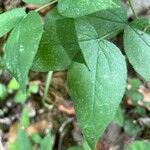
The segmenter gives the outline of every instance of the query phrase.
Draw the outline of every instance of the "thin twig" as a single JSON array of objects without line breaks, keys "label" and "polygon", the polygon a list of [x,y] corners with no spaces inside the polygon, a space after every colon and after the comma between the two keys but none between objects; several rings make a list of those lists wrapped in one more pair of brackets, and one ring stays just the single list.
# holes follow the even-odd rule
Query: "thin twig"
[{"label": "thin twig", "polygon": [[132,4],[131,0],[128,0],[129,4],[130,7],[135,18],[136,19],[138,19],[138,17],[136,13]]},{"label": "thin twig", "polygon": [[53,4],[57,2],[59,0],[55,0],[51,2],[35,10],[35,11],[39,11]]},{"label": "thin twig", "polygon": [[61,150],[62,148],[63,137],[65,136],[66,132],[64,130],[68,124],[72,123],[74,120],[74,118],[67,118],[69,119],[65,120],[59,129],[59,135],[60,133],[58,145],[58,150]]}]

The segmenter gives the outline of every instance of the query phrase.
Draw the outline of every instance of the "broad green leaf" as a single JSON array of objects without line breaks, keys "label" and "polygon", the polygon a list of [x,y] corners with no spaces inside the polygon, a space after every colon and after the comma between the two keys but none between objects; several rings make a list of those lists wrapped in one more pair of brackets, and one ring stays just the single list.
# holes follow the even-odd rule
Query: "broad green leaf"
[{"label": "broad green leaf", "polygon": [[40,145],[40,150],[52,150],[52,139],[50,134],[47,134],[42,141]]},{"label": "broad green leaf", "polygon": [[119,107],[118,111],[117,111],[115,116],[113,120],[114,123],[118,124],[118,125],[123,127],[124,125],[125,120],[124,115],[122,111],[121,107]]},{"label": "broad green leaf", "polygon": [[84,16],[90,14],[97,12],[101,10],[111,9],[114,8],[118,8],[120,7],[118,3],[118,0],[91,0],[93,1],[89,0],[59,0],[58,3],[58,10],[60,14],[66,17],[70,17],[72,18]]},{"label": "broad green leaf", "polygon": [[41,5],[47,4],[53,0],[22,0],[25,2],[30,4]]},{"label": "broad green leaf", "polygon": [[128,146],[125,150],[149,150],[150,148],[150,142],[148,141],[136,141],[134,142]]},{"label": "broad green leaf", "polygon": [[[69,38],[71,41],[74,41],[74,36],[73,38],[74,33],[73,26],[73,19],[66,20],[62,17],[58,15],[55,11],[51,11],[53,12],[48,13],[45,19],[44,31],[39,48],[39,49],[34,60],[32,68],[35,71],[39,71],[44,72],[56,70],[63,70],[69,67],[71,60],[65,49],[61,43],[60,38],[63,38],[63,40],[66,40],[66,44],[65,45],[68,49],[69,45],[71,48],[70,52],[71,54],[72,59],[73,58],[76,52],[73,52],[73,55],[72,53],[74,46],[75,48],[77,47],[72,45],[72,48],[68,42]],[[63,30],[62,34],[60,31],[60,37],[59,37],[58,33],[61,27]]]},{"label": "broad green leaf", "polygon": [[97,58],[97,53],[96,51],[94,52],[90,50],[92,49],[96,49],[100,46],[99,45],[97,41],[101,41],[102,40],[108,36],[109,37],[110,35],[109,34],[105,36],[103,34],[103,37],[99,36],[102,34],[99,34],[97,30],[90,24],[91,23],[84,20],[78,20],[76,21],[78,25],[76,27],[77,36],[78,36],[80,50],[81,50],[86,63],[87,63],[87,65],[89,69],[93,69],[93,62],[92,64],[93,60],[91,59],[89,59],[89,57],[93,58],[94,60],[96,56]]},{"label": "broad green leaf", "polygon": [[134,22],[129,26],[126,27],[124,34],[124,45],[127,57],[128,57],[129,61],[132,65],[135,70],[148,81],[150,81],[150,67],[149,63],[150,57],[150,27],[149,29],[150,24],[150,20],[148,19],[140,19],[135,22]]},{"label": "broad green leaf", "polygon": [[18,134],[17,132],[16,145],[16,150],[32,150],[32,146],[29,138],[25,130],[23,129],[19,129]]},{"label": "broad green leaf", "polygon": [[116,46],[109,42],[105,40],[95,40],[91,41],[88,41],[84,44],[86,51],[84,51],[84,55],[90,66],[90,70],[83,64],[78,63],[74,62],[71,66],[68,73],[68,83],[71,97],[72,97],[78,121],[85,138],[91,147],[94,148],[97,141],[100,136],[101,136],[108,125],[111,122],[115,115],[119,106],[119,104],[123,96],[125,90],[127,73],[126,67],[125,60],[120,51]]},{"label": "broad green leaf", "polygon": [[84,140],[82,144],[83,149],[86,150],[91,150],[91,149],[88,144],[86,140],[84,138]]},{"label": "broad green leaf", "polygon": [[107,39],[114,36],[120,31],[124,29],[127,24],[127,15],[125,9],[122,7],[121,7],[117,9],[112,9],[100,11],[96,13],[86,16],[81,18],[81,20],[84,20],[91,24],[94,27],[98,34],[100,38],[107,38]]},{"label": "broad green leaf", "polygon": [[[87,34],[88,35],[92,37],[93,32],[92,34],[91,28],[96,30],[97,34],[98,37],[95,36],[95,33],[93,38],[109,38],[116,34],[117,33],[125,27],[127,18],[126,15],[125,11],[122,9],[118,9],[114,10],[102,11],[79,19],[75,19],[65,18],[59,15],[56,10],[53,11],[47,14],[45,21],[45,25],[44,32],[40,45],[38,52],[33,63],[32,69],[35,71],[41,71],[43,72],[48,71],[59,70],[63,70],[68,68],[72,60],[73,59],[77,61],[85,63],[84,59],[82,56],[80,61],[77,55],[77,54],[82,55],[81,50],[82,52],[80,45],[80,41],[93,40],[92,38],[90,39],[86,37]],[[82,34],[83,30],[85,35],[84,38]],[[82,35],[82,40],[81,38]]]},{"label": "broad green leaf", "polygon": [[42,34],[43,29],[42,28],[42,23],[40,17],[37,12],[31,12],[23,18],[21,22],[17,25],[11,33],[8,40],[6,44],[5,50],[4,61],[4,65],[5,67],[11,75],[15,77],[19,84],[21,88],[21,89],[25,90],[26,82],[27,84],[28,73],[33,61],[35,56],[38,49],[39,44]]},{"label": "broad green leaf", "polygon": [[26,14],[23,8],[17,8],[6,12],[2,14],[0,14],[0,37],[1,37],[11,30]]}]

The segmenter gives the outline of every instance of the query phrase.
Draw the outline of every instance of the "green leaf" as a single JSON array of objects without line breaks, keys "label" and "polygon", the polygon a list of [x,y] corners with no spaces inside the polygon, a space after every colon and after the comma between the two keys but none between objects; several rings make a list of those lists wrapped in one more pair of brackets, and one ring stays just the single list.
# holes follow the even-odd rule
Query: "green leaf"
[{"label": "green leaf", "polygon": [[0,15],[0,38],[8,32],[22,19],[26,14],[23,8],[17,8],[12,10],[11,10],[4,13]]},{"label": "green leaf", "polygon": [[27,128],[29,125],[30,124],[29,111],[27,108],[24,108],[22,112],[21,119],[20,118],[20,123],[21,127]]},{"label": "green leaf", "polygon": [[42,140],[41,136],[39,134],[35,133],[32,135],[31,136],[32,141],[36,144],[40,144]]},{"label": "green leaf", "polygon": [[4,99],[5,98],[7,94],[7,90],[5,85],[4,84],[0,84],[0,101]]},{"label": "green leaf", "polygon": [[84,54],[86,56],[86,60],[88,61],[90,66],[90,70],[83,64],[78,63],[74,62],[70,68],[68,74],[68,83],[70,91],[70,94],[73,100],[75,109],[77,116],[78,121],[85,138],[91,147],[94,148],[97,141],[100,136],[101,136],[108,125],[114,117],[117,111],[120,102],[123,96],[125,90],[127,73],[126,67],[125,60],[120,51],[116,46],[109,42],[104,40],[94,40],[92,41],[87,41],[85,45],[85,49]]},{"label": "green leaf", "polygon": [[150,142],[148,141],[138,141],[134,142],[128,146],[125,150],[149,150],[150,148]]},{"label": "green leaf", "polygon": [[99,38],[107,38],[107,39],[112,37],[116,35],[120,31],[124,29],[127,24],[127,15],[125,9],[123,7],[119,7],[121,8],[105,10],[101,11],[98,12],[81,18],[81,20],[84,20],[91,24],[95,29],[97,32],[99,36]]},{"label": "green leaf", "polygon": [[11,82],[9,82],[7,87],[9,91],[16,90],[20,89],[19,88],[19,85],[15,78],[14,78],[9,81]]},{"label": "green leaf", "polygon": [[74,146],[67,149],[68,150],[91,150],[91,149],[86,141],[84,140],[81,146]]},{"label": "green leaf", "polygon": [[126,90],[126,95],[131,98],[131,99],[133,103],[133,104],[137,104],[139,102],[137,101],[143,100],[144,96],[142,95],[143,94],[137,91],[128,90],[127,92]]},{"label": "green leaf", "polygon": [[134,21],[131,25],[126,27],[124,34],[124,43],[126,54],[130,62],[135,70],[148,81],[150,81],[150,67],[149,63],[150,57],[150,30],[148,26],[150,26],[150,20],[146,19],[140,19],[135,22]]},{"label": "green leaf", "polygon": [[43,5],[48,3],[52,1],[53,0],[22,0],[25,2],[31,4],[39,5]]},{"label": "green leaf", "polygon": [[75,17],[79,17],[94,13],[98,11],[103,10],[115,8],[119,8],[120,7],[118,3],[118,0],[88,0],[59,0],[58,3],[58,10],[60,14],[66,17],[75,18]]},{"label": "green leaf", "polygon": [[[80,42],[91,40],[98,38],[109,38],[116,34],[117,33],[125,27],[127,18],[126,15],[125,11],[122,10],[124,9],[116,9],[115,11],[113,10],[99,12],[85,17],[83,17],[80,19],[75,19],[65,18],[59,15],[56,10],[54,10],[47,14],[45,21],[44,34],[43,34],[39,49],[37,54],[33,63],[32,70],[36,71],[40,71],[44,72],[49,71],[62,70],[66,69],[70,66],[71,62],[73,59],[76,61],[80,62],[85,63],[85,61],[82,55],[80,44]],[[77,55],[78,53],[82,59],[80,61]],[[86,37],[86,35],[91,36],[91,39]],[[95,32],[97,32],[97,36],[95,36]],[[96,31],[95,30],[93,34],[93,29],[97,30]],[[85,35],[83,37],[83,30]],[[100,26],[101,28],[98,27]],[[81,38],[82,35],[82,40]]]},{"label": "green leaf", "polygon": [[17,92],[14,99],[16,103],[19,103],[24,104],[27,99],[26,93],[25,93],[20,90],[18,91]]},{"label": "green leaf", "polygon": [[40,87],[36,84],[34,83],[30,85],[27,91],[28,95],[31,95],[32,93],[35,94],[38,92],[39,88]]},{"label": "green leaf", "polygon": [[91,149],[88,144],[86,140],[84,139],[83,143],[82,144],[84,150],[91,150]]},{"label": "green leaf", "polygon": [[114,123],[118,124],[118,125],[123,127],[124,125],[125,120],[124,115],[120,106],[116,114],[114,119],[113,120]]},{"label": "green leaf", "polygon": [[[136,78],[132,78],[134,79],[129,79],[128,82],[130,86],[131,84],[131,90],[136,91],[138,91],[139,88],[142,84],[140,80]],[[129,90],[130,90],[130,89],[129,88]]]},{"label": "green leaf", "polygon": [[[57,30],[60,30],[59,26],[60,28],[64,27],[64,30],[66,29],[67,35],[64,31],[61,33],[61,37],[65,40],[69,40],[68,39],[69,37],[72,42],[74,39],[73,37],[74,31],[70,29],[73,29],[73,24],[72,20],[74,19],[67,20],[63,20],[61,19],[62,17],[58,15],[55,11],[51,11],[53,12],[48,13],[45,19],[44,31],[39,48],[39,49],[33,63],[32,70],[37,71],[45,72],[49,71],[58,70],[63,70],[69,67],[71,60],[68,55],[67,53],[61,44],[60,40],[58,36]],[[69,45],[67,41],[66,44],[67,47],[71,46]],[[62,26],[63,24],[68,25],[66,26]],[[75,54],[72,54],[72,56],[73,58]],[[66,39],[65,38],[68,36],[68,38]],[[70,53],[73,51],[69,50],[71,51]]]},{"label": "green leaf", "polygon": [[137,134],[139,134],[141,130],[140,126],[135,122],[132,121],[134,120],[127,120],[125,121],[124,130],[131,136],[137,136]]},{"label": "green leaf", "polygon": [[67,149],[68,150],[84,150],[82,146],[74,146]]},{"label": "green leaf", "polygon": [[52,150],[52,139],[50,134],[47,134],[42,141],[40,145],[40,150]]},{"label": "green leaf", "polygon": [[25,90],[26,85],[28,76],[28,73],[33,61],[35,56],[38,49],[39,44],[42,34],[43,29],[42,28],[42,23],[40,17],[37,12],[30,12],[23,20],[16,26],[10,35],[10,36],[6,44],[5,51],[4,59],[4,63],[5,67],[13,77],[15,77],[19,84],[21,89]]},{"label": "green leaf", "polygon": [[28,136],[25,130],[23,129],[19,129],[18,134],[17,132],[16,145],[16,150],[32,150],[32,146]]},{"label": "green leaf", "polygon": [[14,142],[10,143],[7,143],[8,150],[16,150],[16,143]]},{"label": "green leaf", "polygon": [[134,108],[133,113],[135,113],[143,117],[146,115],[146,109],[142,107],[137,106],[136,108],[135,106],[135,110]]}]

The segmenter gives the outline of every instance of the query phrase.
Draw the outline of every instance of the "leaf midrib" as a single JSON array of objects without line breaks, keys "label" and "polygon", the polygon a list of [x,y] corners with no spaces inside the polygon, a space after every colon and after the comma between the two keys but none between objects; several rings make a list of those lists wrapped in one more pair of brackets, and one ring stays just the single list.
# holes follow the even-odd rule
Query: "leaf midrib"
[{"label": "leaf midrib", "polygon": [[[96,123],[94,116],[95,111],[94,113],[95,108],[96,94],[95,96],[96,92],[96,88],[98,79],[97,81],[97,75],[98,61],[100,56],[99,52],[101,49],[107,61],[108,62],[108,59],[103,49],[101,48],[100,43],[98,43],[99,46],[97,51],[96,54],[97,58],[96,61],[96,65],[94,73],[94,80],[93,78],[94,82],[94,87],[93,88],[94,90],[92,95],[94,96],[92,96],[93,98],[92,102],[93,101],[92,105],[93,103],[92,108],[92,122],[93,126],[92,124],[93,128],[95,125],[95,121]],[[103,42],[106,46],[106,43],[101,40],[97,41],[100,42]],[[109,68],[109,69],[111,73],[111,68],[109,64],[109,62],[108,64]]]}]

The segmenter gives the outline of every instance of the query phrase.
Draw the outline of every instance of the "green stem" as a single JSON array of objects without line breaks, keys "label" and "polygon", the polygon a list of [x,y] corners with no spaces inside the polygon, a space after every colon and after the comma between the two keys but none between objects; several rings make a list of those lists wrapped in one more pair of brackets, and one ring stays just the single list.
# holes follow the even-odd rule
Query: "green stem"
[{"label": "green stem", "polygon": [[44,94],[42,100],[43,105],[45,106],[45,101],[48,94],[48,92],[50,85],[53,73],[54,72],[50,71],[47,76],[47,79],[45,85]]},{"label": "green stem", "polygon": [[128,0],[130,8],[131,8],[133,15],[135,18],[136,19],[138,19],[138,17],[135,11],[131,1],[133,0]]},{"label": "green stem", "polygon": [[35,11],[39,11],[53,4],[57,2],[59,0],[55,0],[51,2],[35,10]]}]

